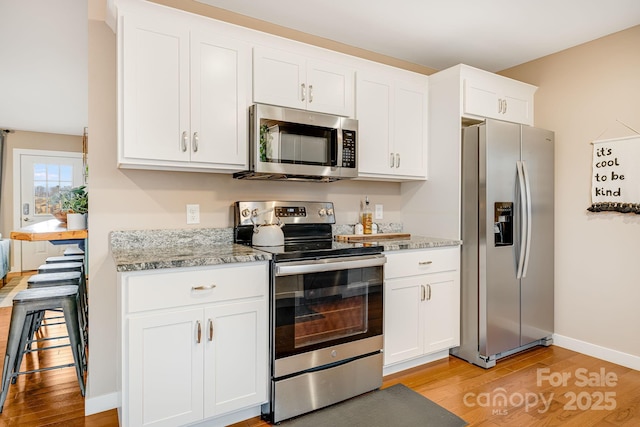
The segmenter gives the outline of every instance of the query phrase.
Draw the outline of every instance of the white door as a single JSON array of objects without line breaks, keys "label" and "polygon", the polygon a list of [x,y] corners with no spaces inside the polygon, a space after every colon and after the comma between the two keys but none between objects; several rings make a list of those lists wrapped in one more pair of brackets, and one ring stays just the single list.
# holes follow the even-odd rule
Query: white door
[{"label": "white door", "polygon": [[[19,212],[19,227],[25,227],[43,221],[53,219],[49,199],[61,190],[68,189],[83,184],[83,162],[81,153],[57,152],[40,152],[36,150],[16,150],[19,157],[19,195],[19,204],[15,208],[15,212]],[[60,255],[68,245],[54,245],[48,241],[36,242],[27,242],[23,241],[20,248],[21,256],[21,271],[37,270],[38,266],[44,263],[47,257]]]}]

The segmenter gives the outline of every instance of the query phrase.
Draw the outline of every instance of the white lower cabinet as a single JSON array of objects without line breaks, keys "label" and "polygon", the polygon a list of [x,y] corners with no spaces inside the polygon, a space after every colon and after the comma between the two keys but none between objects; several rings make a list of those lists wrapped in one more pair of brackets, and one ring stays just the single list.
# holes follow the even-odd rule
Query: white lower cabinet
[{"label": "white lower cabinet", "polygon": [[258,406],[267,401],[268,373],[268,309],[267,305],[268,273],[267,263],[246,263],[213,267],[156,270],[152,272],[121,273],[122,333],[122,408],[121,417],[123,426],[179,426],[221,416],[237,410]]},{"label": "white lower cabinet", "polygon": [[445,247],[406,251],[386,252],[387,262],[385,267],[384,300],[384,365],[388,366],[454,347],[459,345],[460,306],[459,247]]}]

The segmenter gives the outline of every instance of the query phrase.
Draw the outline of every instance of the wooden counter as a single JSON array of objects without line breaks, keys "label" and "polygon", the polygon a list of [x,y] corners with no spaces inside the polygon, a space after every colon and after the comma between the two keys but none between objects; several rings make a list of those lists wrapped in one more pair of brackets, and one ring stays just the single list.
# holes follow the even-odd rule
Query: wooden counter
[{"label": "wooden counter", "polygon": [[88,236],[88,232],[86,229],[82,230],[68,230],[65,225],[56,219],[53,219],[24,227],[10,233],[10,238],[15,240],[32,241],[54,241],[67,240],[86,239]]}]

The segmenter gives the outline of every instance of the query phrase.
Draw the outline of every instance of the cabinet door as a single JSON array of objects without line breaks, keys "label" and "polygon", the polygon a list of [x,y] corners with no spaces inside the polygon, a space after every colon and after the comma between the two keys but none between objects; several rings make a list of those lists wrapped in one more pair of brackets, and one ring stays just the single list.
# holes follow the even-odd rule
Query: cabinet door
[{"label": "cabinet door", "polygon": [[427,164],[427,106],[428,102],[427,93],[427,81],[425,76],[425,80],[409,81],[396,81],[395,85],[394,114],[394,139],[395,173],[403,176],[419,178],[426,178]]},{"label": "cabinet door", "polygon": [[487,75],[479,74],[464,78],[464,95],[463,114],[470,115],[533,125],[533,98],[536,87],[497,75],[487,73]]},{"label": "cabinet door", "polygon": [[390,119],[391,115],[393,86],[391,80],[363,71],[358,71],[357,76],[356,114],[358,121],[358,166],[359,174],[370,175],[387,175],[392,173],[392,164],[394,160],[391,156],[392,133],[393,129]]},{"label": "cabinet door", "polygon": [[424,305],[425,316],[424,320],[425,340],[424,353],[426,354],[451,348],[459,345],[460,327],[460,296],[458,271],[425,275],[425,282],[427,289]]},{"label": "cabinet door", "polygon": [[270,104],[294,108],[305,109],[307,92],[306,81],[306,70],[305,59],[297,55],[284,51],[262,47],[255,47],[253,53],[253,66],[254,70],[253,79],[253,102]]},{"label": "cabinet door", "polygon": [[250,81],[250,47],[238,41],[222,38],[215,34],[206,34],[199,32],[191,32],[191,128],[190,141],[191,161],[211,164],[215,164],[218,169],[239,170],[247,168],[247,113],[250,100],[248,96]]},{"label": "cabinet door", "polygon": [[268,320],[266,299],[225,304],[205,309],[206,350],[205,355],[205,418],[263,403],[267,401],[268,373],[268,343],[267,336]]},{"label": "cabinet door", "polygon": [[384,366],[422,355],[423,354],[424,340],[421,293],[424,282],[424,275],[404,278],[385,280],[384,305]]},{"label": "cabinet door", "polygon": [[307,109],[319,112],[344,116],[352,117],[354,112],[354,74],[353,70],[335,64],[314,60],[307,60]]},{"label": "cabinet door", "polygon": [[135,163],[136,159],[155,160],[189,161],[189,152],[182,135],[189,136],[189,28],[173,16],[150,9],[147,14],[127,15],[121,20],[122,34],[122,74],[118,88],[122,105],[121,117],[122,133],[119,143],[119,163]]},{"label": "cabinet door", "polygon": [[203,418],[203,341],[197,342],[197,329],[202,317],[202,309],[191,309],[133,317],[128,320],[128,362],[125,367],[124,378],[128,380],[128,389],[125,384],[123,401],[129,401],[129,426],[165,426],[170,427],[191,423]]}]

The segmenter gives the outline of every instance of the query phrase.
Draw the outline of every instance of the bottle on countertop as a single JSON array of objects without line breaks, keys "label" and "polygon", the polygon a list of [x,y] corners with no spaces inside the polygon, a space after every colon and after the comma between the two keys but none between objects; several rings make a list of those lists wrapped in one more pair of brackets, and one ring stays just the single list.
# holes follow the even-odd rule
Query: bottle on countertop
[{"label": "bottle on countertop", "polygon": [[368,195],[365,198],[365,204],[363,208],[362,216],[363,234],[372,234],[373,215],[369,203]]}]

